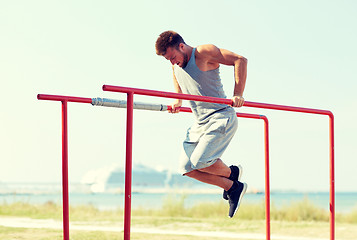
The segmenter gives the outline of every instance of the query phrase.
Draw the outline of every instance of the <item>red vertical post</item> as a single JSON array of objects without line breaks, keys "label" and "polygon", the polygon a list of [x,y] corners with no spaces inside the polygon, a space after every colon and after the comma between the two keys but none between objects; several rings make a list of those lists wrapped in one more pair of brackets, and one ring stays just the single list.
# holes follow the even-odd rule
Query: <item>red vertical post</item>
[{"label": "red vertical post", "polygon": [[334,161],[335,163],[334,154],[334,116],[331,112],[329,115],[330,133],[330,239],[333,240],[335,239],[335,176],[334,169],[335,171]]},{"label": "red vertical post", "polygon": [[266,224],[266,240],[270,240],[271,236],[270,215],[270,177],[269,156],[269,122],[267,117],[263,115],[248,114],[242,113],[236,113],[237,117],[249,118],[258,119],[263,119],[264,121],[264,132],[265,164],[265,202]]},{"label": "red vertical post", "polygon": [[63,235],[64,233],[63,239],[65,240],[69,240],[69,204],[68,183],[68,134],[67,113],[67,101],[62,101],[62,184],[63,206]]},{"label": "red vertical post", "polygon": [[124,224],[124,240],[130,240],[130,235],[131,213],[131,198],[132,176],[132,153],[133,119],[133,97],[134,93],[130,91],[127,95],[127,118],[126,141],[126,154],[125,177],[125,191]]},{"label": "red vertical post", "polygon": [[264,127],[265,147],[265,193],[266,213],[266,240],[270,240],[270,234],[271,236],[270,229],[270,182],[269,153],[269,124],[268,119],[265,117],[263,118],[264,122]]}]

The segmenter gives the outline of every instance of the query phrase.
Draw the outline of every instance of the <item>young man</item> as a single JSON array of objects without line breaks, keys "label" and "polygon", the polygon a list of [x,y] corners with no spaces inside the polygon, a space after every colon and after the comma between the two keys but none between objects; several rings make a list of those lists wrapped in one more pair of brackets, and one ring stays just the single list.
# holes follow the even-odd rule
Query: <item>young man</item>
[{"label": "young man", "polygon": [[[237,118],[234,109],[228,105],[195,101],[190,101],[191,108],[195,117],[195,121],[192,127],[188,129],[186,139],[183,143],[183,150],[180,158],[181,168],[183,175],[196,179],[202,182],[218,186],[224,189],[223,197],[229,201],[229,217],[233,217],[239,207],[241,200],[247,189],[247,184],[239,181],[242,175],[242,170],[241,166],[233,166],[227,167],[220,158],[231,140],[237,129]],[[220,49],[211,44],[203,45],[194,48],[186,44],[183,39],[178,33],[171,31],[167,31],[160,34],[156,42],[156,51],[157,55],[163,56],[171,62],[173,70],[174,87],[176,92],[186,94],[226,98],[221,81],[219,73],[219,68],[220,64],[234,66],[235,85],[234,90],[234,95],[232,99],[233,107],[241,107],[244,103],[243,93],[245,86],[247,71],[247,59],[234,53],[224,49]],[[172,105],[171,113],[177,113],[182,104],[182,100],[178,99]]]}]

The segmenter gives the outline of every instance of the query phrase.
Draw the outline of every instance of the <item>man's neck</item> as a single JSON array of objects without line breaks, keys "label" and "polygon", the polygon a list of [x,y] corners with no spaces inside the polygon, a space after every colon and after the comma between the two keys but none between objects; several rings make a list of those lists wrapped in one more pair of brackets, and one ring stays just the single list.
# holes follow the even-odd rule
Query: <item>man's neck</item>
[{"label": "man's neck", "polygon": [[185,53],[186,53],[188,57],[188,61],[189,61],[192,55],[193,47],[192,47],[188,45],[186,45],[185,48]]}]

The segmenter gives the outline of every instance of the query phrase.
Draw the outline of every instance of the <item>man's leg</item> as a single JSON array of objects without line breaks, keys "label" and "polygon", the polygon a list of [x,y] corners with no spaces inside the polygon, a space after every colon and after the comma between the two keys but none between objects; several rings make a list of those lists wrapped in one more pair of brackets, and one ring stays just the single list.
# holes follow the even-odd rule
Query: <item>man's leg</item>
[{"label": "man's leg", "polygon": [[204,172],[215,175],[221,176],[226,178],[230,178],[229,177],[231,173],[231,169],[225,164],[224,163],[221,159],[217,159],[215,163],[208,167],[201,169],[199,169],[199,171]]},{"label": "man's leg", "polygon": [[185,175],[205,183],[218,186],[226,190],[226,191],[230,189],[234,182],[229,179],[228,179],[231,173],[231,169],[224,164],[222,160],[218,159],[215,163],[208,167],[201,169],[192,171],[186,174]]},{"label": "man's leg", "polygon": [[190,172],[185,174],[187,176],[195,179],[209,184],[218,186],[226,190],[227,190],[232,186],[233,182],[229,178],[231,173],[231,169],[225,165],[221,159],[217,159],[215,163],[208,167],[202,169],[194,170]]},{"label": "man's leg", "polygon": [[227,191],[232,187],[233,183],[234,182],[225,177],[211,174],[209,173],[203,172],[199,170],[194,170],[184,175],[195,179],[202,182],[220,187],[226,190]]},{"label": "man's leg", "polygon": [[[240,180],[242,173],[242,168],[240,165],[227,167],[221,159],[218,159],[214,164],[209,167],[201,169],[198,170],[200,171],[216,175],[219,175],[227,178],[233,181],[235,181]],[[223,198],[226,200],[228,200],[227,192],[226,188],[223,194]]]},{"label": "man's leg", "polygon": [[220,187],[224,189],[227,193],[228,198],[230,207],[229,212],[229,217],[233,217],[239,207],[241,199],[245,193],[247,185],[238,181],[233,181],[229,179],[232,171],[231,168],[227,167],[219,158],[215,163],[210,166],[209,167],[197,170],[194,170],[185,174],[187,176],[208,184],[215,185]]}]

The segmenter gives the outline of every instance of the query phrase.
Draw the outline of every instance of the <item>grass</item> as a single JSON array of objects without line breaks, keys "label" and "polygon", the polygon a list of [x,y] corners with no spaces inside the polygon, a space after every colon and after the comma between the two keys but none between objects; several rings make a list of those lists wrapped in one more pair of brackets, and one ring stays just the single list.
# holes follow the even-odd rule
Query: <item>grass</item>
[{"label": "grass", "polygon": [[[265,234],[265,206],[264,202],[254,204],[243,202],[235,218],[227,219],[227,205],[226,201],[216,202],[207,202],[191,207],[185,207],[185,196],[169,195],[163,204],[162,209],[132,209],[132,226],[138,228],[155,228],[171,230],[200,231],[217,231]],[[321,238],[328,238],[329,228],[329,212],[316,206],[306,198],[301,201],[294,202],[289,205],[276,207],[273,203],[271,207],[271,228],[272,234],[288,235]],[[49,219],[62,220],[62,206],[49,202],[38,205],[21,202],[0,204],[0,216],[27,217],[37,219]],[[117,225],[122,226],[123,218],[123,209],[102,211],[91,205],[70,207],[70,222],[92,225]],[[0,239],[62,239],[62,230],[40,229],[10,228],[0,226]],[[357,233],[357,208],[349,213],[336,213],[336,239],[356,239]],[[123,234],[119,233],[94,231],[71,231],[71,239],[77,240],[98,239],[122,239]],[[148,234],[132,233],[132,239],[171,239],[175,240],[188,239],[196,240],[207,239],[206,236],[201,238],[176,235],[152,235]],[[208,238],[212,240],[216,238]]]},{"label": "grass", "polygon": [[[199,219],[214,218],[222,219],[227,217],[227,203],[223,200],[219,202],[206,202],[190,207],[185,207],[185,195],[178,196],[170,195],[164,201],[162,209],[152,209],[142,208],[132,209],[132,216],[178,217]],[[300,201],[293,202],[289,205],[277,207],[272,202],[271,207],[271,220],[296,222],[301,221],[314,221],[329,222],[329,212],[316,206],[307,198]],[[62,206],[51,202],[47,202],[43,204],[31,204],[24,202],[16,202],[10,204],[4,203],[0,204],[0,216],[24,216],[37,219],[62,219]],[[92,205],[82,205],[70,208],[70,217],[72,221],[117,221],[123,214],[123,209],[113,210],[100,210]],[[263,201],[260,203],[242,203],[241,207],[238,212],[240,220],[265,220],[265,204]],[[357,206],[354,210],[348,213],[336,213],[336,221],[346,223],[357,224]]]},{"label": "grass", "polygon": [[[186,195],[181,195],[178,197],[174,195],[169,195],[164,201],[161,209],[140,208],[132,209],[132,216],[178,217],[199,219],[214,218],[222,219],[227,217],[227,205],[226,201],[214,202],[206,202],[190,207],[185,207],[185,203]],[[300,201],[293,202],[288,205],[276,207],[274,203],[271,204],[271,220],[296,222],[301,221],[314,221],[329,222],[329,212],[316,206],[307,198]],[[62,206],[51,202],[47,202],[43,204],[31,204],[24,202],[16,202],[10,204],[4,203],[0,204],[0,216],[24,216],[37,219],[62,219]],[[113,210],[100,210],[92,205],[82,205],[70,208],[70,217],[72,221],[116,221],[123,216],[123,209]],[[243,202],[238,212],[240,220],[265,220],[265,204],[263,200],[261,203],[247,203]],[[357,224],[357,207],[348,213],[336,213],[336,221],[344,223]]]},{"label": "grass", "polygon": [[[189,208],[185,207],[185,195],[181,195],[177,197],[174,195],[170,195],[164,201],[162,209],[156,210],[139,208],[132,211],[133,216],[140,216],[144,215],[159,216],[197,218],[226,218],[227,214],[227,202],[223,200],[219,202],[204,202]],[[329,222],[329,212],[323,209],[318,207],[306,197],[302,200],[293,202],[288,205],[277,207],[273,202],[270,207],[271,211],[271,220],[296,222],[301,221],[316,221]],[[247,203],[243,202],[238,212],[239,216],[239,219],[250,220],[265,220],[265,202],[263,201],[259,203]],[[357,207],[349,213],[336,213],[336,221],[347,223],[357,224]]]}]

